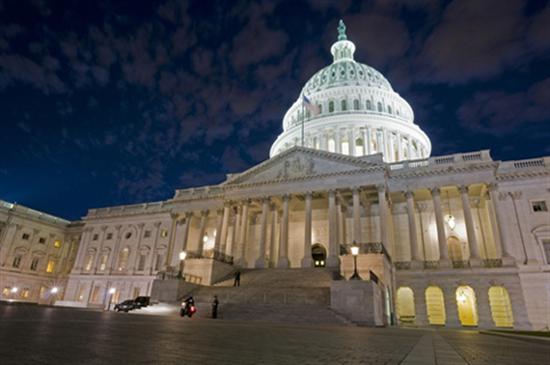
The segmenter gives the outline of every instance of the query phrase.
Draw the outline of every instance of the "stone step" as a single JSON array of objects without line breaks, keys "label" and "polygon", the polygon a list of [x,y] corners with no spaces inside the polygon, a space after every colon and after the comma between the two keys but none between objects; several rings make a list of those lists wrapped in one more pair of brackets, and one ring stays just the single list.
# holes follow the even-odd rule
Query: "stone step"
[{"label": "stone step", "polygon": [[[259,305],[225,304],[221,303],[218,308],[218,319],[229,320],[277,322],[290,323],[310,324],[315,325],[323,324],[330,325],[348,325],[352,323],[326,307],[299,305],[286,305],[282,306],[274,305]],[[211,318],[212,312],[212,308],[210,304],[206,303],[198,303],[196,316],[199,318]]]},{"label": "stone step", "polygon": [[[241,270],[241,278],[240,282],[241,286],[283,287],[329,287],[334,275],[332,271],[324,268],[298,268],[296,269],[251,269]],[[231,277],[214,285],[218,287],[232,287],[235,280]]]},{"label": "stone step", "polygon": [[330,288],[288,288],[266,287],[217,287],[199,287],[192,292],[193,297],[197,303],[211,303],[215,294],[220,302],[234,304],[260,304],[283,305],[315,305],[328,306],[330,303]]}]

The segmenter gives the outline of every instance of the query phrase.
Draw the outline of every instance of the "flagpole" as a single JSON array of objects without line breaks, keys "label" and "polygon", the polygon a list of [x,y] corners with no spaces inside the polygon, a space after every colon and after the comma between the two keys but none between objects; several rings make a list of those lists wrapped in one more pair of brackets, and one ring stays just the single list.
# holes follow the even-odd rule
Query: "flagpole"
[{"label": "flagpole", "polygon": [[304,132],[305,116],[304,103],[304,99],[302,96],[302,116],[301,141],[301,146],[304,147]]}]

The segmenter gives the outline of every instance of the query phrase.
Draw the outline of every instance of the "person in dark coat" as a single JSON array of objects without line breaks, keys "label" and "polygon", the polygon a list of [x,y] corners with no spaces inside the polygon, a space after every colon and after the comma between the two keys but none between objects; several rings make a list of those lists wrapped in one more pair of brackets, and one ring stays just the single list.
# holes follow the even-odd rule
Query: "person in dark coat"
[{"label": "person in dark coat", "polygon": [[236,271],[234,275],[234,286],[233,284],[234,288],[236,286],[240,286],[240,279],[241,273],[240,271]]},{"label": "person in dark coat", "polygon": [[219,303],[218,299],[216,295],[215,294],[212,303],[212,318],[215,319],[217,318],[218,307]]}]

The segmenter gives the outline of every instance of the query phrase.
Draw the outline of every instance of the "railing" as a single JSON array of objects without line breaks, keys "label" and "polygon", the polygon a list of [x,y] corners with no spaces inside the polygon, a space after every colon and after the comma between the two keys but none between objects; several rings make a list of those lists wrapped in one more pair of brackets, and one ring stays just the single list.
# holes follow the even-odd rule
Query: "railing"
[{"label": "railing", "polygon": [[550,157],[541,157],[543,158],[530,159],[514,161],[506,161],[501,163],[498,168],[499,172],[509,172],[513,171],[517,169],[542,168],[546,168],[550,167]]},{"label": "railing", "polygon": [[402,261],[400,262],[395,262],[395,268],[398,270],[410,270],[411,268],[411,262]]},{"label": "railing", "polygon": [[488,150],[482,150],[482,151],[460,154],[456,154],[443,156],[433,157],[426,159],[415,160],[405,161],[396,162],[389,165],[390,170],[399,170],[403,169],[423,167],[435,165],[446,165],[461,162],[488,161],[492,161]]},{"label": "railing", "polygon": [[541,167],[545,167],[545,162],[543,158],[538,158],[540,159],[534,159],[517,161],[512,164],[516,168],[520,168]]},{"label": "railing", "polygon": [[499,268],[503,266],[503,264],[502,259],[484,259],[483,262],[483,266],[487,268]]},{"label": "railing", "polygon": [[[382,254],[391,262],[391,258],[390,256],[381,242],[369,242],[365,243],[358,243],[354,245],[359,246],[359,254]],[[351,248],[354,244],[340,244],[340,255],[351,255]]]},{"label": "railing", "polygon": [[207,250],[201,254],[197,252],[189,252],[187,255],[186,259],[199,259],[208,258],[213,259],[217,261],[233,265],[234,258],[233,257],[222,252],[220,252],[212,250]]},{"label": "railing", "polygon": [[[498,268],[503,267],[502,259],[483,259],[483,267],[488,268]],[[470,268],[469,260],[457,260],[452,262],[452,268],[457,269]],[[394,263],[397,270],[411,270],[411,261],[399,261]],[[439,261],[435,260],[436,261],[424,261],[423,264],[424,269],[438,269],[440,265],[439,266]]]},{"label": "railing", "polygon": [[455,268],[468,268],[469,266],[469,261],[467,260],[453,260],[452,263],[452,267]]}]

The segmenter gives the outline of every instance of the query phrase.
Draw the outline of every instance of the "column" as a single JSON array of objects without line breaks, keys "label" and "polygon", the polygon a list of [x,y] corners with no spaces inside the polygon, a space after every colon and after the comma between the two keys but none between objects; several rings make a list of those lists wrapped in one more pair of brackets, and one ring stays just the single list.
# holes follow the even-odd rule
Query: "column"
[{"label": "column", "polygon": [[80,242],[78,246],[77,256],[75,260],[75,269],[73,269],[77,272],[80,272],[82,270],[84,257],[85,257],[85,253],[91,234],[92,229],[88,227],[84,228],[84,229],[80,239]]},{"label": "column", "polygon": [[287,251],[288,250],[289,214],[289,207],[290,195],[283,195],[283,213],[281,225],[281,233],[280,242],[279,253],[278,268],[289,268],[290,264]]},{"label": "column", "polygon": [[267,234],[267,224],[269,209],[270,200],[267,197],[262,199],[262,211],[260,221],[260,232],[259,243],[258,256],[255,262],[255,268],[266,268],[265,261],[265,257]]},{"label": "column", "polygon": [[246,250],[248,227],[248,223],[249,207],[250,201],[246,200],[243,205],[241,221],[240,228],[241,231],[239,236],[238,255],[237,253],[238,258],[236,264],[241,267],[246,267]]},{"label": "column", "polygon": [[344,220],[345,218],[343,210],[343,199],[339,194],[336,201],[337,215],[337,222],[338,238],[337,240],[338,244],[342,244],[346,243],[345,228],[345,222]]},{"label": "column", "polygon": [[415,312],[415,325],[420,326],[427,326],[428,324],[427,308],[425,291],[425,287],[422,285],[412,285],[410,286],[413,291],[414,296]]},{"label": "column", "polygon": [[397,133],[396,135],[397,141],[398,156],[398,160],[403,160],[403,155],[402,142],[402,138],[401,134]]},{"label": "column", "polygon": [[276,267],[276,261],[277,261],[276,257],[277,235],[277,228],[276,230],[277,224],[278,212],[275,204],[271,204],[271,214],[272,220],[271,225],[270,248],[270,267]]},{"label": "column", "polygon": [[221,252],[225,253],[227,244],[228,227],[229,225],[230,212],[231,206],[229,202],[225,202],[224,206],[222,224],[222,226],[220,238],[221,248]]},{"label": "column", "polygon": [[422,261],[423,259],[419,251],[417,239],[417,230],[415,217],[414,200],[414,192],[410,191],[405,192],[407,207],[409,232],[411,251],[411,264],[412,268],[418,268],[422,267]]},{"label": "column", "polygon": [[410,135],[407,139],[407,147],[408,159],[411,160],[413,159],[412,152],[412,141]]},{"label": "column", "polygon": [[340,263],[339,254],[339,246],[337,240],[337,229],[335,201],[336,197],[336,193],[333,189],[328,192],[328,211],[329,233],[329,247],[328,254],[326,262],[327,267],[335,268],[339,268]]},{"label": "column", "polygon": [[491,328],[495,327],[491,312],[489,296],[488,292],[490,285],[481,282],[481,285],[473,287],[476,297],[476,302],[478,317],[478,328],[484,329]]},{"label": "column", "polygon": [[367,127],[366,130],[366,135],[364,140],[365,142],[365,154],[370,155],[372,151],[372,132],[371,127]]},{"label": "column", "polygon": [[143,237],[143,229],[145,225],[145,223],[141,223],[137,225],[138,227],[137,238],[138,236],[137,249],[133,250],[130,251],[130,256],[128,260],[129,264],[128,267],[128,271],[132,274],[134,274],[138,265],[138,261],[141,253],[141,248]]},{"label": "column", "polygon": [[198,241],[197,248],[198,246],[197,253],[201,257],[203,253],[204,243],[203,238],[204,236],[208,218],[209,212],[208,210],[202,210],[200,214],[201,214],[201,217],[199,225]]},{"label": "column", "polygon": [[[503,208],[499,200],[498,191],[498,186],[495,184],[490,184],[488,187],[495,214],[496,221],[501,243],[501,248],[503,265],[507,266],[514,265],[515,261],[515,257],[513,257],[512,252],[513,252],[511,239],[510,235],[507,231],[507,224],[506,219],[503,212]],[[494,235],[496,240],[496,235]]]},{"label": "column", "polygon": [[171,213],[170,216],[172,220],[170,232],[168,249],[167,254],[166,261],[165,265],[167,266],[171,265],[172,258],[175,241],[176,231],[177,225],[177,221],[179,217],[177,213]]},{"label": "column", "polygon": [[440,260],[439,265],[442,267],[450,267],[451,265],[449,258],[447,244],[446,239],[446,235],[440,197],[440,189],[436,187],[436,188],[431,189],[432,199],[433,200],[437,231],[439,250]]},{"label": "column", "polygon": [[341,133],[340,129],[337,128],[335,132],[335,143],[336,145],[335,152],[340,153],[342,153],[341,144]]},{"label": "column", "polygon": [[379,208],[380,232],[380,238],[383,245],[388,252],[390,248],[389,246],[390,242],[389,241],[388,216],[388,204],[386,198],[386,189],[385,185],[377,185],[378,196]]},{"label": "column", "polygon": [[221,244],[222,232],[225,209],[218,209],[217,211],[216,232],[213,251],[214,251],[214,255],[219,252],[221,251]]},{"label": "column", "polygon": [[236,243],[239,237],[240,229],[240,224],[242,212],[242,207],[238,206],[233,208],[234,209],[234,213],[232,221],[232,225],[233,227],[231,237],[231,245],[227,244],[226,249],[226,251],[225,251],[227,255],[233,257],[233,253],[235,246],[236,248]]},{"label": "column", "polygon": [[395,156],[395,141],[394,134],[390,132],[387,138],[387,142],[389,143],[388,153],[389,151],[389,157],[388,162],[394,162],[396,161]]},{"label": "column", "polygon": [[107,226],[102,226],[100,230],[101,230],[101,235],[100,242],[98,247],[98,251],[94,259],[94,261],[92,265],[92,270],[94,274],[97,274],[98,270],[98,265],[102,255],[103,255],[103,245],[105,240],[106,234]]},{"label": "column", "polygon": [[458,187],[461,197],[462,203],[466,227],[468,241],[470,253],[470,265],[475,267],[479,267],[482,263],[479,252],[479,249],[475,233],[475,229],[469,199],[468,190],[469,192],[468,186],[460,186]]},{"label": "column", "polygon": [[308,191],[305,195],[305,211],[304,234],[304,252],[302,260],[301,265],[304,268],[312,267],[313,261],[311,254],[312,236],[312,193]]},{"label": "column", "polygon": [[362,243],[361,231],[360,210],[360,192],[359,188],[355,187],[352,190],[353,212],[353,226],[352,241],[356,243]]},{"label": "column", "polygon": [[383,143],[380,149],[383,153],[385,163],[386,162],[390,162],[391,160],[387,157],[389,157],[388,146],[388,138],[387,131],[386,129],[382,129],[382,135]]},{"label": "column", "polygon": [[116,236],[116,241],[107,266],[109,269],[109,274],[113,274],[112,273],[115,269],[116,263],[118,259],[120,244],[122,237],[121,228],[122,230],[122,225],[118,225],[114,228],[116,229],[115,238]]},{"label": "column", "polygon": [[348,130],[348,141],[349,151],[349,155],[354,156],[356,156],[355,146],[355,142],[353,130],[354,129],[350,128]]},{"label": "column", "polygon": [[181,250],[179,251],[186,251],[187,247],[189,232],[191,221],[193,216],[193,212],[187,212],[185,213],[184,224],[184,228],[182,238]]},{"label": "column", "polygon": [[149,261],[148,267],[146,267],[146,271],[148,270],[151,276],[154,273],[155,269],[155,263],[156,257],[158,253],[156,251],[158,241],[160,234],[160,230],[161,222],[156,222],[153,224],[156,230],[155,233],[153,245],[153,248],[151,252],[151,257]]}]

